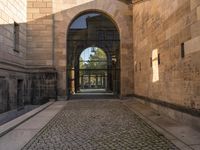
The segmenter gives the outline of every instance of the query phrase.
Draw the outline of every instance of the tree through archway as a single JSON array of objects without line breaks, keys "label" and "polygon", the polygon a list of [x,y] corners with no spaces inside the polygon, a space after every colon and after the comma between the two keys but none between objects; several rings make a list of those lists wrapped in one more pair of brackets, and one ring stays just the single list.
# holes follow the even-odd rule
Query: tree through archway
[{"label": "tree through archway", "polygon": [[73,94],[81,92],[94,91],[101,90],[107,93],[112,93],[115,95],[120,95],[120,61],[119,56],[120,42],[119,33],[117,28],[111,19],[102,13],[96,12],[88,12],[90,13],[85,13],[75,18],[70,27],[68,31],[67,40],[67,84],[68,94]]},{"label": "tree through archway", "polygon": [[79,79],[80,77],[79,84],[79,92],[108,92],[107,85],[107,77],[108,59],[106,54],[102,49],[95,47],[89,47],[82,52],[79,59]]}]

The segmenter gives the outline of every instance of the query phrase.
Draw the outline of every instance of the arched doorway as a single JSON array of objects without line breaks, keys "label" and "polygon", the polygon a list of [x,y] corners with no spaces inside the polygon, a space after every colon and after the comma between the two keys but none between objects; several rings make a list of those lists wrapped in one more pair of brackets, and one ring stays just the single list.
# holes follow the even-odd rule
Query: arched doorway
[{"label": "arched doorway", "polygon": [[68,96],[73,95],[77,93],[87,93],[96,92],[111,93],[114,95],[119,95],[120,93],[120,38],[118,30],[115,24],[109,17],[102,13],[98,12],[88,12],[80,15],[73,20],[69,28],[67,36],[67,90]]}]

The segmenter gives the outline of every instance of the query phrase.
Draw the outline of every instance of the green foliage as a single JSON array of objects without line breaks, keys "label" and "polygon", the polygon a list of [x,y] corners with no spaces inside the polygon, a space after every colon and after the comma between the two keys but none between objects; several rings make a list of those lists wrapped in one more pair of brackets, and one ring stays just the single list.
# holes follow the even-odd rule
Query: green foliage
[{"label": "green foliage", "polygon": [[107,57],[104,51],[99,48],[95,48],[93,52],[91,52],[90,56],[88,61],[83,60],[82,56],[81,58],[80,56],[80,69],[107,69]]}]

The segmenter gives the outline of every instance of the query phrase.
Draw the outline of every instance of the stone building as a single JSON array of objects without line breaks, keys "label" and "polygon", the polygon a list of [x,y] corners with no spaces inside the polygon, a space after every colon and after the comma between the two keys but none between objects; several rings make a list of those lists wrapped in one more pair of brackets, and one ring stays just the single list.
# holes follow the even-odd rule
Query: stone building
[{"label": "stone building", "polygon": [[[25,104],[43,104],[51,98],[62,99],[67,99],[69,89],[68,80],[68,65],[70,62],[69,34],[71,25],[76,19],[85,14],[90,13],[99,13],[108,18],[113,24],[119,34],[119,46],[118,65],[119,73],[117,78],[118,82],[112,87],[118,89],[117,95],[121,97],[134,96],[142,98],[145,102],[149,103],[154,107],[167,112],[173,117],[182,117],[174,114],[176,110],[197,116],[200,114],[200,17],[200,0],[97,0],[0,0],[0,103],[0,112],[4,112],[16,108],[20,108]],[[99,46],[92,43],[85,46]],[[111,75],[110,79],[114,80]]]}]

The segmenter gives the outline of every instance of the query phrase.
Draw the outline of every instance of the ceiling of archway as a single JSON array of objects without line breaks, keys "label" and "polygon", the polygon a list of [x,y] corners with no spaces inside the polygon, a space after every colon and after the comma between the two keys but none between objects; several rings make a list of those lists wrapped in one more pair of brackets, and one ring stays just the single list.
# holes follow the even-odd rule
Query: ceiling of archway
[{"label": "ceiling of archway", "polygon": [[118,0],[124,2],[127,4],[131,4],[143,1],[145,0]]},{"label": "ceiling of archway", "polygon": [[132,0],[118,0],[124,2],[128,4],[131,4],[132,2]]}]

